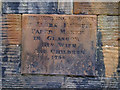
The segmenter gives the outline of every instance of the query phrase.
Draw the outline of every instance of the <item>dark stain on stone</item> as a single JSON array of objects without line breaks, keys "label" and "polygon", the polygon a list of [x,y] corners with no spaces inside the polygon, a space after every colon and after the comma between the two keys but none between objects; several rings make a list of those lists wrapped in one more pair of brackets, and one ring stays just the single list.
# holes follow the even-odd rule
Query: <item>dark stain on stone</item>
[{"label": "dark stain on stone", "polygon": [[94,41],[91,41],[91,48],[93,51],[95,47],[94,46]]},{"label": "dark stain on stone", "polygon": [[[46,86],[48,88],[61,88],[61,83],[57,82],[48,82]],[[45,88],[45,87],[44,86],[44,88]]]},{"label": "dark stain on stone", "polygon": [[37,72],[46,71],[46,73],[48,69],[47,68],[47,61],[49,60],[47,56],[47,54],[45,57],[43,53],[39,53],[44,49],[42,49],[42,45],[43,41],[42,42],[41,38],[38,46],[34,52],[32,53],[27,53],[27,55],[29,58],[27,64],[28,66],[29,64],[31,68],[32,66],[32,73],[35,73],[37,70]]},{"label": "dark stain on stone", "polygon": [[2,67],[2,75],[4,78],[5,75],[6,67]]},{"label": "dark stain on stone", "polygon": [[2,58],[3,63],[4,62],[7,62],[8,60],[7,52],[8,53],[9,52],[9,48],[5,48],[4,52],[5,53],[1,54],[6,56]]},{"label": "dark stain on stone", "polygon": [[[95,61],[94,55],[90,56],[92,55],[88,52],[86,52],[88,51],[84,49],[82,44],[80,44],[78,48],[76,49],[80,51],[80,54],[76,54],[78,55],[74,57],[67,57],[66,59],[66,63],[65,61],[66,65],[66,69],[69,68],[70,69],[70,73],[73,74],[79,75],[77,74],[83,75],[87,75],[94,76],[94,72],[93,68],[95,68],[95,63],[94,65]],[[70,66],[71,65],[73,66]]]},{"label": "dark stain on stone", "polygon": [[120,38],[118,38],[117,41],[120,41]]},{"label": "dark stain on stone", "polygon": [[[2,9],[2,13],[10,13],[14,14],[12,13],[19,14],[57,14],[58,13],[57,8],[58,10],[58,3],[56,2],[50,2],[44,1],[46,2],[3,2]],[[23,9],[18,9],[21,8]]]},{"label": "dark stain on stone", "polygon": [[58,14],[65,14],[65,11],[61,9],[59,9],[58,12]]},{"label": "dark stain on stone", "polygon": [[9,13],[14,13],[18,14],[19,13],[19,9],[18,8],[20,4],[20,2],[3,2],[2,9],[3,13],[7,13],[8,12],[7,8],[8,10],[9,8]]},{"label": "dark stain on stone", "polygon": [[98,45],[97,51],[97,55],[96,68],[94,68],[98,71],[97,75],[98,73],[98,76],[105,76],[105,68],[103,58],[104,58],[103,54],[104,53],[100,51],[103,50],[102,47],[103,46],[102,41],[102,34],[99,30],[99,32],[97,32],[97,47]]},{"label": "dark stain on stone", "polygon": [[6,54],[6,56],[2,58],[3,63],[4,62],[7,62],[8,60],[8,56]]},{"label": "dark stain on stone", "polygon": [[45,14],[54,14],[58,12],[58,3],[56,2],[47,2],[48,6],[47,7],[47,13]]}]

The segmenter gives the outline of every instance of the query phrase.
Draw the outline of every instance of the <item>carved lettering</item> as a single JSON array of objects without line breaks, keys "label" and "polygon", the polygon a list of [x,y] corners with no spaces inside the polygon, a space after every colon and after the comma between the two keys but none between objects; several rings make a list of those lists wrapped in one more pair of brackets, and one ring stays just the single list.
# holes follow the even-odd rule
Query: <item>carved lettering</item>
[{"label": "carved lettering", "polygon": [[[23,32],[22,41],[22,62],[24,67],[23,67],[22,71],[23,73],[42,74],[51,74],[80,75],[94,75],[95,70],[96,69],[92,66],[96,64],[94,63],[96,54],[96,34],[97,28],[96,26],[97,20],[96,16],[80,15],[41,15],[37,14],[39,15],[23,15],[23,20],[25,20],[25,22],[23,22],[23,27],[22,34]],[[91,66],[88,66],[90,62]],[[35,67],[34,63],[35,64],[37,65]]]}]

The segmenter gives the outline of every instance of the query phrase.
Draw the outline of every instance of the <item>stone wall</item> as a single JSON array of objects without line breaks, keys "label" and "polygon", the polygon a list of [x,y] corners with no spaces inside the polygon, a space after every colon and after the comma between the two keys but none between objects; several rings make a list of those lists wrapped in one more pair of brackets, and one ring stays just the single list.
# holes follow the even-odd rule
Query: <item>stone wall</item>
[{"label": "stone wall", "polygon": [[[105,89],[112,88],[120,89],[120,70],[119,49],[119,3],[115,2],[99,3],[95,3],[72,2],[59,2],[62,0],[59,0],[55,2],[2,2],[2,18],[1,16],[2,25],[0,31],[0,36],[1,34],[0,41],[2,37],[2,44],[0,45],[2,52],[0,55],[2,58],[1,62],[2,66],[2,78],[2,87],[3,89],[8,88],[71,88],[92,89]],[[97,65],[96,72],[97,76],[95,77],[79,76],[75,76],[53,75],[39,75],[21,74],[21,52],[22,48],[21,41],[21,15],[23,14],[50,14],[79,15],[96,15],[98,20],[97,28],[97,38],[96,43],[97,41],[96,62],[96,67]]]}]

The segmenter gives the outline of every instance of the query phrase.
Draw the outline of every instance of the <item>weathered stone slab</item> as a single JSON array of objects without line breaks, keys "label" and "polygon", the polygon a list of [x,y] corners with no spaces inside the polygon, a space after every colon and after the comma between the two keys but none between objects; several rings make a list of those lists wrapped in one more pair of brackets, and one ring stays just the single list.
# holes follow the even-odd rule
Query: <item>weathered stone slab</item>
[{"label": "weathered stone slab", "polygon": [[119,8],[118,2],[74,2],[74,14],[84,14],[99,15],[118,15],[119,11],[118,10],[118,6]]},{"label": "weathered stone slab", "polygon": [[1,27],[2,33],[2,44],[4,45],[13,44],[17,45],[21,43],[21,15],[19,14],[3,14],[1,18],[2,22],[1,21],[2,25],[2,29]]},{"label": "weathered stone slab", "polygon": [[25,14],[21,17],[23,18],[22,25],[22,73],[24,74],[28,73],[29,74],[54,74],[73,75],[86,75],[91,76],[95,75],[95,71],[96,53],[96,41],[97,17],[94,15],[85,16],[81,15],[33,15],[29,15]]}]

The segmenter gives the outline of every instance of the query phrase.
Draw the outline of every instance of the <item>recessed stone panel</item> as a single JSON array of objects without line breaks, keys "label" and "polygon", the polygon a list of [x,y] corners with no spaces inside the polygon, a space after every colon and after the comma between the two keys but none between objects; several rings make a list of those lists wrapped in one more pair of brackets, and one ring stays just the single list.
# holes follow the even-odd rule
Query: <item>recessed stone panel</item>
[{"label": "recessed stone panel", "polygon": [[68,75],[85,75],[92,76],[96,75],[95,73],[96,53],[96,41],[97,21],[97,17],[94,15],[50,15],[24,14],[22,17],[22,73],[25,74],[50,74],[55,75],[53,74]]}]

